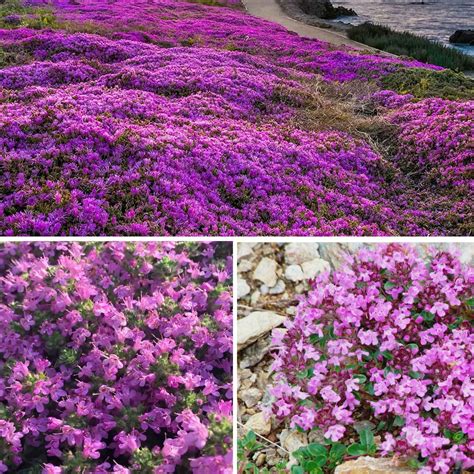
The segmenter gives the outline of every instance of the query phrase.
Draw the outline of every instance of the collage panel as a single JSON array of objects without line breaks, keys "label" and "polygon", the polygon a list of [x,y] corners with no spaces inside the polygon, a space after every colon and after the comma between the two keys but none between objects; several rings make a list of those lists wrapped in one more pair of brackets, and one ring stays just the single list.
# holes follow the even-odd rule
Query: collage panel
[{"label": "collage panel", "polygon": [[232,242],[37,242],[0,243],[0,472],[29,474],[100,473],[232,473],[232,349]]},{"label": "collage panel", "polygon": [[299,241],[295,242],[244,242],[238,244],[237,307],[237,433],[238,474],[270,473],[283,474],[427,474],[434,473],[457,474],[472,472],[474,465],[473,427],[474,269],[474,243],[340,243]]}]

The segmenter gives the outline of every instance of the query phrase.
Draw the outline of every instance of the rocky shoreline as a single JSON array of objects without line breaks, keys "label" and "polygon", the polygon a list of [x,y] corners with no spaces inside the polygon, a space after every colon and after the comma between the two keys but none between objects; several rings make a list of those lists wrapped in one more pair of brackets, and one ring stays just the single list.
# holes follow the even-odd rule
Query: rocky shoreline
[{"label": "rocky shoreline", "polygon": [[[296,0],[276,0],[284,12],[291,18],[295,20],[315,27],[324,28],[343,33],[347,32],[347,31],[352,25],[337,21],[337,16],[347,15],[349,12],[347,9],[347,13],[343,13],[339,10],[340,13],[330,19],[317,16],[313,14],[306,13],[301,7],[300,1]],[[336,9],[341,7],[334,8],[329,2],[320,1],[322,2],[312,2],[316,5],[314,8],[316,12],[317,8],[321,11],[328,10],[327,3],[329,3],[333,9],[338,10]]]}]

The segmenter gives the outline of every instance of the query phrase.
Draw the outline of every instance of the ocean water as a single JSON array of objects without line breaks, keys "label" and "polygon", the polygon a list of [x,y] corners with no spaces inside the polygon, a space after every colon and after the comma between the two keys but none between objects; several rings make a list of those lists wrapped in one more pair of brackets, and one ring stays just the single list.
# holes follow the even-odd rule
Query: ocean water
[{"label": "ocean water", "polygon": [[[336,6],[343,6],[354,9],[359,17],[342,17],[340,21],[353,24],[359,24],[368,21],[386,25],[398,31],[408,31],[449,45],[449,37],[456,29],[474,29],[474,0],[425,0],[424,4],[416,0],[333,0],[332,3]],[[474,55],[474,46],[456,46],[467,54]]]}]

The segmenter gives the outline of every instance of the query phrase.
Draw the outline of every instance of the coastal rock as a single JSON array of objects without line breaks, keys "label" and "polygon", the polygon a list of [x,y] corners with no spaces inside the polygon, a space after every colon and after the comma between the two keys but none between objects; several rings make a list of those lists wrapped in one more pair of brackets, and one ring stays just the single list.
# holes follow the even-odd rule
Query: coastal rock
[{"label": "coastal rock", "polygon": [[320,256],[318,250],[319,247],[317,243],[307,243],[297,242],[288,244],[285,248],[285,260],[287,264],[294,265],[300,265],[305,262],[312,260]]},{"label": "coastal rock", "polygon": [[271,288],[276,285],[277,281],[277,276],[276,272],[277,266],[277,262],[265,256],[259,263],[253,274],[254,279],[258,280],[265,284],[266,286]]},{"label": "coastal rock", "polygon": [[358,459],[346,462],[338,466],[333,474],[412,474],[416,472],[416,470],[412,470],[406,467],[397,466],[392,459],[384,458],[360,457]]},{"label": "coastal rock", "polygon": [[474,30],[468,29],[470,30],[457,30],[450,36],[449,41],[449,42],[454,43],[466,44],[470,45],[474,45]]},{"label": "coastal rock", "polygon": [[270,331],[274,328],[280,326],[284,322],[286,318],[270,311],[257,311],[251,313],[247,316],[237,321],[237,335],[238,349],[239,351],[253,343],[263,335]]},{"label": "coastal rock", "polygon": [[357,14],[354,10],[339,6],[340,7],[334,7],[330,1],[331,0],[298,0],[298,4],[301,9],[304,13],[324,19],[333,19],[342,16],[356,16]]},{"label": "coastal rock", "polygon": [[269,434],[271,430],[271,420],[266,420],[263,413],[260,412],[253,415],[249,418],[245,424],[245,427],[249,430],[251,430],[260,435],[265,436]]}]

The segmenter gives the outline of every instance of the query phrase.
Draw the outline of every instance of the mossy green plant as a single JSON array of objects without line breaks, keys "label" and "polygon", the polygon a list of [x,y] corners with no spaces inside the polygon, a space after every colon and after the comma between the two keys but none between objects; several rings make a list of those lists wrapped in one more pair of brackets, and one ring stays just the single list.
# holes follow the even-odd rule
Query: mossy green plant
[{"label": "mossy green plant", "polygon": [[474,81],[465,76],[463,73],[457,73],[448,69],[440,71],[418,68],[402,68],[380,79],[383,87],[393,90],[401,94],[411,94],[418,99],[434,97],[453,100],[466,99],[474,99]]}]

